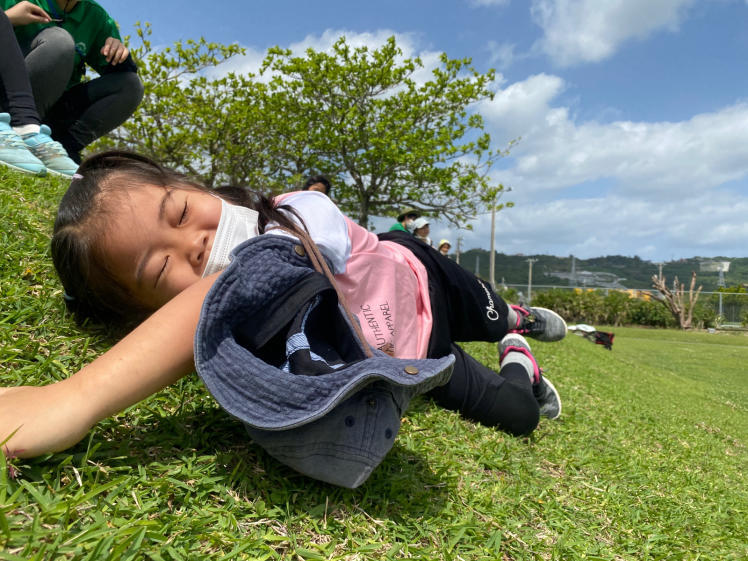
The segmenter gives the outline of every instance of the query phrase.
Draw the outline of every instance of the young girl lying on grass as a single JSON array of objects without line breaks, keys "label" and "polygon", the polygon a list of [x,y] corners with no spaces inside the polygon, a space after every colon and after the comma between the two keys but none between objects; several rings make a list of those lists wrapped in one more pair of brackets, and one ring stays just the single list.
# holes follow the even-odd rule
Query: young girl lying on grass
[{"label": "young girl lying on grass", "polygon": [[[374,347],[393,357],[415,359],[455,356],[453,372],[447,383],[428,391],[433,400],[474,420],[522,436],[533,431],[541,415],[556,419],[562,407],[557,391],[541,373],[522,334],[546,341],[561,340],[567,331],[564,321],[550,310],[509,306],[479,279],[406,233],[394,232],[377,236],[347,219],[326,196],[308,190],[269,199],[242,188],[209,189],[144,157],[124,152],[110,152],[91,157],[81,165],[59,207],[52,242],[52,256],[64,288],[66,301],[77,317],[136,327],[105,353],[66,380],[40,387],[0,388],[0,440],[6,455],[29,457],[66,448],[79,441],[96,422],[125,409],[195,370],[193,343],[205,298],[230,261],[229,252],[246,240],[247,251],[265,241],[296,238],[313,240],[334,274],[340,296],[359,319],[363,336]],[[502,367],[498,374],[464,352],[454,341],[498,341]],[[251,262],[247,274],[262,275],[266,262]],[[223,292],[213,295],[220,303]]]}]

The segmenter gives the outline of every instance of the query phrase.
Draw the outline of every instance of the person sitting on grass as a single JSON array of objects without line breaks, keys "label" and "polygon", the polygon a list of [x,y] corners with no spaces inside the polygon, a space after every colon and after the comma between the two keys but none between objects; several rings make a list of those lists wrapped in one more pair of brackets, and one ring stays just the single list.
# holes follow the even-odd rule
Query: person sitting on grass
[{"label": "person sitting on grass", "polygon": [[[132,115],[143,97],[144,87],[136,73],[137,69],[127,47],[123,44],[116,24],[103,8],[92,0],[0,0],[0,8],[4,9],[14,28],[16,37],[24,55],[38,113],[51,130],[53,138],[61,143],[70,158],[78,164],[81,160],[80,152],[83,148],[120,125]],[[92,67],[100,76],[87,81],[83,80],[87,65]]]},{"label": "person sitting on grass", "polygon": [[[0,158],[0,163],[17,170],[38,175],[49,173],[69,177],[73,175],[79,165],[70,159],[62,145],[52,139],[49,127],[42,125],[35,104],[23,56],[13,31],[12,25],[4,11],[0,10],[0,87]],[[41,8],[34,6],[28,8],[26,17],[31,21],[49,22],[50,18]]]},{"label": "person sitting on grass", "polygon": [[[233,400],[251,375],[243,372],[215,387],[215,380],[202,371],[199,364],[222,359],[225,347],[205,351],[204,329],[217,329],[247,349],[267,326],[213,325],[213,305],[226,307],[225,297],[246,278],[256,279],[246,289],[272,294],[280,272],[291,264],[304,270],[312,248],[318,248],[333,277],[341,303],[356,313],[361,333],[376,361],[435,358],[455,355],[452,376],[427,393],[438,403],[470,419],[522,436],[536,429],[540,415],[556,419],[562,410],[559,394],[542,373],[523,334],[546,342],[563,339],[567,327],[561,316],[542,308],[523,308],[505,303],[487,284],[402,231],[377,235],[349,220],[325,195],[308,190],[269,198],[238,187],[210,189],[145,157],[125,152],[108,152],[84,160],[59,206],[50,250],[70,309],[80,320],[92,319],[114,325],[135,326],[120,342],[69,378],[46,386],[26,386],[0,389],[0,437],[5,455],[26,457],[67,448],[80,440],[95,423],[141,400],[192,372],[198,362],[198,372],[224,408],[235,414],[218,396]],[[282,353],[293,342],[318,375],[303,378],[324,392],[326,378],[335,374],[322,357],[328,350],[294,337],[278,339],[267,335],[264,342]],[[501,367],[498,373],[467,354],[455,341],[498,341]],[[312,274],[260,307],[298,309],[292,303],[318,275]],[[323,318],[304,337],[330,336],[333,318]],[[256,321],[256,314],[229,309],[227,317],[233,322]],[[280,268],[272,269],[270,257],[294,239],[293,251],[283,253]],[[279,374],[294,369],[293,360],[273,366]],[[418,368],[408,366],[397,376],[419,376]],[[343,370],[367,364],[366,360],[344,365]],[[281,397],[299,408],[291,393]],[[354,426],[354,419],[345,416],[345,426]],[[241,263],[258,250],[260,256]],[[232,249],[236,263],[229,263]]]}]

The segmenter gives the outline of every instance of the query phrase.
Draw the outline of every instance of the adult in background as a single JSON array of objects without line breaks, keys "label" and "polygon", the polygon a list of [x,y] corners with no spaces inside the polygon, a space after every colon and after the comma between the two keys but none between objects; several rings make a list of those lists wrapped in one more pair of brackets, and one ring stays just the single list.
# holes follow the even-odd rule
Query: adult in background
[{"label": "adult in background", "polygon": [[[49,128],[42,124],[36,109],[23,55],[14,34],[12,24],[4,12],[0,9],[0,163],[15,169],[37,175],[44,175],[48,172],[69,177],[73,175],[79,166],[70,159],[62,145],[51,138]],[[33,6],[31,13],[42,19],[49,17],[40,7]]]},{"label": "adult in background", "polygon": [[[137,69],[127,47],[123,44],[116,24],[104,9],[92,0],[0,0],[0,4],[13,25],[18,42],[24,55],[37,110],[43,121],[51,127],[53,138],[61,143],[73,161],[80,163],[80,151],[87,145],[120,125],[135,111],[143,96],[143,86],[136,73]],[[101,76],[86,82],[82,82],[86,65],[92,67]],[[39,14],[39,8],[46,14]]]},{"label": "adult in background", "polygon": [[451,248],[451,243],[446,239],[441,239],[438,246],[438,250],[443,256],[447,257]]},{"label": "adult in background", "polygon": [[430,246],[433,245],[429,236],[430,230],[429,221],[424,217],[418,217],[414,222],[414,228],[413,233],[415,237]]},{"label": "adult in background", "polygon": [[412,208],[407,208],[400,213],[397,218],[397,222],[390,227],[388,231],[403,231],[409,233],[413,233],[413,229],[414,221],[420,216],[420,212],[416,209]]},{"label": "adult in background", "polygon": [[302,188],[302,190],[308,190],[321,192],[329,197],[331,190],[331,183],[325,176],[321,175],[315,175],[309,177]]}]

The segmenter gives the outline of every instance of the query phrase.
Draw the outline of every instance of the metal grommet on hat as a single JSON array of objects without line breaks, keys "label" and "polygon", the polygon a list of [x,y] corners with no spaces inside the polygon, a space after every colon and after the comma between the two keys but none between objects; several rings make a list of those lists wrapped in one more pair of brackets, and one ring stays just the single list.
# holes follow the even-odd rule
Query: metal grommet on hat
[{"label": "metal grommet on hat", "polygon": [[294,247],[294,251],[298,256],[302,257],[306,256],[306,252],[303,246],[299,245],[295,245]]}]

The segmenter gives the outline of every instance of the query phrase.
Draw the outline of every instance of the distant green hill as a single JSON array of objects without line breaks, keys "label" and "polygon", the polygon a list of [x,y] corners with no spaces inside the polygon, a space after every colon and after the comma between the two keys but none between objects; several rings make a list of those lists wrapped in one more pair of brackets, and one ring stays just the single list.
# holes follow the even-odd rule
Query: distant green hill
[{"label": "distant green hill", "polygon": [[[507,284],[526,284],[528,280],[528,258],[536,259],[533,265],[533,285],[571,286],[568,278],[553,276],[553,272],[570,274],[572,266],[572,258],[546,255],[508,255],[497,252],[495,270],[496,283],[501,283],[502,277]],[[635,257],[615,256],[616,255],[587,259],[576,259],[575,267],[578,278],[582,272],[605,273],[621,278],[620,283],[627,288],[644,289],[651,288],[651,277],[658,273],[658,264]],[[725,275],[726,286],[748,284],[748,258],[729,258],[723,257],[707,258],[694,257],[663,263],[662,272],[669,284],[676,275],[683,282],[690,282],[691,271],[697,271],[697,285],[702,285],[704,291],[715,291],[718,285],[718,272],[700,272],[700,262],[708,260],[731,261],[730,270]],[[478,274],[481,278],[489,279],[489,252],[481,249],[473,249],[461,254],[460,259],[461,265],[471,272],[476,272],[476,260],[478,263]],[[577,285],[582,286],[581,280]]]}]

